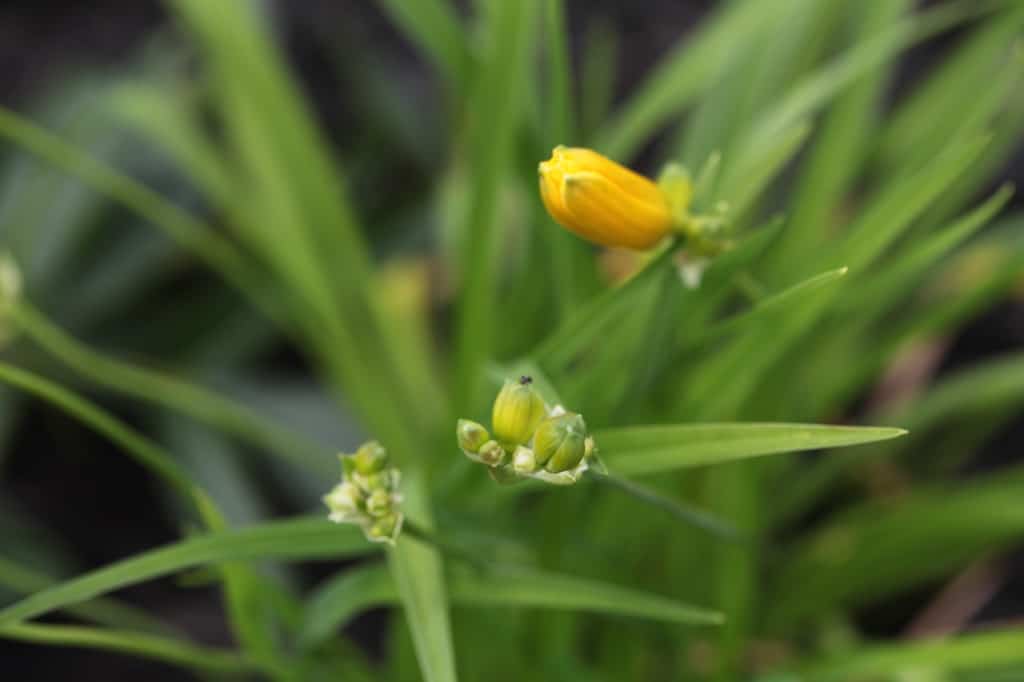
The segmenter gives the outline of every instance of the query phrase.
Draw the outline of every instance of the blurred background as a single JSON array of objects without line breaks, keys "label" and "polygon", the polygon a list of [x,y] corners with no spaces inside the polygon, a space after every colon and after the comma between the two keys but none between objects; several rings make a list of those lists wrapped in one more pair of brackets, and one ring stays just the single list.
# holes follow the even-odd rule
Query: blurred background
[{"label": "blurred background", "polygon": [[[327,444],[358,442],[359,428],[310,377],[313,371],[289,341],[241,303],[237,294],[163,236],[77,182],[0,142],[0,248],[18,254],[30,300],[72,334],[107,352],[195,376]],[[262,3],[293,70],[346,170],[357,210],[372,230],[371,246],[382,257],[402,256],[434,272],[439,265],[421,259],[439,227],[429,201],[449,152],[444,83],[369,0],[301,0]],[[41,122],[191,210],[208,212],[194,189],[152,145],[145,144],[110,104],[125,79],[164,80],[168,91],[186,99],[194,94],[180,75],[192,70],[195,57],[160,3],[148,0],[4,0],[0,7],[0,104]],[[0,541],[6,555],[59,577],[73,575],[178,538],[173,503],[153,479],[112,453],[113,446],[58,411],[0,387]],[[102,404],[181,454],[190,471],[218,491],[233,522],[307,512],[324,484],[239,451],[245,447],[216,436],[202,426],[84,386],[78,378],[29,345],[12,343],[1,354],[95,396]],[[576,91],[600,103],[594,110],[614,108],[636,82],[718,3],[693,0],[574,0],[567,5],[573,63],[590,60],[615,72],[604,90]],[[150,662],[71,648],[58,649],[0,641],[0,667],[5,679],[187,680],[191,674]],[[932,345],[916,360],[931,377],[1024,348],[1024,286],[1020,286]],[[201,575],[147,582],[122,592],[122,596],[208,644],[232,643],[217,594]],[[969,619],[1024,622],[1024,554],[1017,552],[980,567],[967,592],[976,607]],[[942,587],[932,585],[859,611],[857,621],[867,634],[885,637],[906,632]],[[945,32],[905,53],[887,96],[894,103],[971,29],[969,24]],[[1017,414],[986,438],[962,470],[969,473],[1002,467],[1023,457],[1024,417]],[[372,657],[383,655],[384,610],[362,614],[348,630]],[[1003,181],[1024,182],[1024,149],[1018,148],[977,196],[986,196]],[[450,305],[440,271],[429,294],[441,345]],[[660,137],[641,153],[638,168],[653,173]],[[302,578],[311,584],[338,566],[304,567]],[[1008,210],[1024,208],[1019,192]],[[0,587],[0,602],[14,598]]]}]

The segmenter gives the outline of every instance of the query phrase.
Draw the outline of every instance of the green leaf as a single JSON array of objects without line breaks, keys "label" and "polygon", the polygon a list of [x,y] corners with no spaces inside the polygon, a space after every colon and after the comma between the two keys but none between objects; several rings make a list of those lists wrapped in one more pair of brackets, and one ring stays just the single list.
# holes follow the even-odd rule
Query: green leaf
[{"label": "green leaf", "polygon": [[700,92],[711,85],[736,45],[748,41],[777,9],[765,3],[754,0],[733,3],[710,20],[709,25],[701,27],[694,40],[682,41],[652,72],[597,136],[596,147],[613,159],[627,160],[633,156],[643,143],[672,117],[682,112]]},{"label": "green leaf", "polygon": [[595,433],[594,438],[603,459],[611,471],[627,475],[652,474],[778,453],[848,446],[898,437],[906,433],[902,429],[883,427],[858,427],[773,423],[722,423],[661,426],[645,426],[603,430]]},{"label": "green leaf", "polygon": [[839,302],[841,307],[863,317],[868,309],[873,316],[887,310],[905,298],[928,269],[987,224],[1007,203],[1013,194],[1013,187],[1004,185],[983,203],[949,226],[907,244],[899,253],[882,264],[880,271],[858,288],[858,295]]},{"label": "green leaf", "polygon": [[787,561],[777,577],[770,602],[773,606],[769,620],[772,628],[788,631],[799,627],[809,619],[837,608],[861,606],[946,576],[983,555],[1002,548],[1024,536],[1024,508],[1018,503],[1024,493],[1024,477],[1019,469],[968,484],[945,485],[919,490],[900,499],[868,502],[834,518],[787,551]]},{"label": "green leaf", "polygon": [[[1024,629],[1009,629],[965,634],[928,640],[869,646],[800,668],[795,677],[796,682],[843,682],[855,679],[879,679],[926,671],[953,673],[964,673],[1024,665]],[[998,677],[1007,681],[1016,677]]]},{"label": "green leaf", "polygon": [[[101,598],[68,607],[67,612],[77,617],[102,625],[153,634],[173,634],[172,628],[140,608],[123,602],[110,599]],[[0,587],[20,595],[42,590],[54,585],[59,581],[47,575],[45,571],[35,565],[28,567],[0,555]]]},{"label": "green leaf", "polygon": [[[186,502],[197,507],[201,516],[209,509],[210,502],[203,491],[193,484],[171,455],[156,444],[122,423],[112,415],[61,386],[18,368],[0,362],[0,382],[8,384],[54,404],[122,447],[130,457],[172,486]],[[219,515],[213,509],[213,516]]]},{"label": "green leaf", "polygon": [[0,610],[0,625],[7,625],[29,619],[135,584],[198,566],[223,562],[274,559],[302,560],[348,558],[376,551],[357,528],[334,524],[320,518],[300,518],[256,525],[237,530],[210,533],[145,552],[43,590]]},{"label": "green leaf", "polygon": [[[822,227],[831,223],[831,214],[862,168],[867,152],[867,143],[877,125],[878,111],[891,70],[878,69],[860,77],[843,92],[819,124],[816,138],[799,170],[799,176],[790,202],[791,212],[790,225],[770,255],[766,268],[769,279],[773,282],[794,274],[794,264],[805,262],[806,255],[818,247],[825,234]],[[846,4],[854,33],[850,42],[866,39],[900,18],[912,5],[911,0],[895,0],[890,2]]]},{"label": "green leaf", "polygon": [[513,159],[513,140],[520,114],[520,99],[526,91],[526,57],[536,0],[522,0],[518,2],[487,3],[486,8],[490,41],[476,84],[473,121],[470,137],[470,154],[472,181],[470,200],[463,227],[462,280],[457,320],[457,341],[455,389],[457,406],[468,411],[476,401],[482,371],[492,352],[497,317],[495,313],[496,286],[499,267],[497,255],[500,183],[510,175]]},{"label": "green leaf", "polygon": [[558,368],[568,363],[574,355],[592,343],[615,318],[635,306],[647,287],[657,280],[669,265],[673,249],[671,246],[664,249],[642,270],[618,287],[604,291],[586,303],[532,352],[531,356],[538,363],[547,368]]},{"label": "green leaf", "polygon": [[409,39],[423,50],[436,67],[457,90],[465,88],[469,82],[471,61],[465,32],[452,5],[445,0],[378,0],[377,4],[387,13]]},{"label": "green leaf", "polygon": [[135,366],[101,355],[68,335],[29,305],[23,303],[11,309],[10,313],[15,324],[30,338],[44,349],[95,384],[126,394],[142,401],[150,401],[181,412],[318,473],[327,474],[336,472],[336,462],[327,449],[309,441],[302,435],[276,425],[264,416],[198,385],[158,371]]},{"label": "green leaf", "polygon": [[256,671],[254,665],[233,651],[197,645],[186,641],[135,632],[79,626],[18,624],[0,626],[0,639],[7,639],[29,643],[63,647],[76,647],[109,651],[163,662],[208,673],[235,674],[252,673]]},{"label": "green leaf", "polygon": [[750,309],[734,315],[713,324],[698,332],[689,342],[693,345],[707,343],[726,335],[743,331],[749,325],[758,323],[802,299],[807,295],[840,281],[849,271],[845,267],[822,273],[760,300]]},{"label": "green leaf", "polygon": [[112,169],[42,128],[10,111],[0,108],[0,137],[4,137],[47,162],[76,177],[93,189],[108,196],[163,230],[174,241],[192,252],[239,290],[244,293],[272,319],[282,320],[284,313],[273,299],[268,298],[261,276],[231,243],[175,205],[167,201],[148,188]]},{"label": "green leaf", "polygon": [[894,55],[915,44],[979,14],[993,11],[1000,2],[978,2],[974,0],[960,0],[944,4],[927,11],[917,13],[893,24],[884,31],[871,38],[856,44],[831,62],[795,85],[778,104],[762,115],[750,132],[750,142],[768,139],[816,111],[827,103],[863,74],[884,63]]},{"label": "green leaf", "polygon": [[[495,565],[484,568],[454,570],[450,578],[451,597],[458,605],[488,607],[514,607],[600,613],[638,617],[685,625],[717,625],[723,622],[722,615],[714,611],[692,606],[659,596],[594,580],[525,568],[513,568]],[[308,647],[313,647],[324,641],[358,612],[372,606],[396,604],[398,599],[395,590],[382,566],[372,566],[342,573],[327,582],[312,595],[308,604],[300,641]]]},{"label": "green leaf", "polygon": [[[447,682],[456,680],[455,655],[449,616],[447,588],[443,576],[443,566],[440,554],[436,549],[406,535],[401,536],[393,549],[388,552],[389,567],[404,609],[421,673],[427,682]],[[403,484],[403,508],[411,520],[421,527],[431,530],[429,500],[425,482],[416,472],[406,469]]]}]

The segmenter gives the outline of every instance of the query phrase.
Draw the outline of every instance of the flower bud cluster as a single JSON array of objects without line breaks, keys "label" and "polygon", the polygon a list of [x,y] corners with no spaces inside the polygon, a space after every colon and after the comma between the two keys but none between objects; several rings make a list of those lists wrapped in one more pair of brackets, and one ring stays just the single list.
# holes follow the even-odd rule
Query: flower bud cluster
[{"label": "flower bud cluster", "polygon": [[389,466],[389,456],[384,447],[375,440],[363,444],[353,455],[341,454],[342,480],[322,499],[329,510],[328,518],[337,523],[352,523],[360,526],[369,541],[393,544],[400,533],[404,517],[400,509],[401,497],[399,491],[400,473],[397,468]]},{"label": "flower bud cluster", "polygon": [[530,377],[523,376],[517,381],[506,381],[494,402],[492,413],[492,434],[479,423],[460,418],[457,425],[458,445],[469,459],[487,466],[493,479],[502,483],[511,483],[531,478],[558,485],[570,485],[578,481],[593,460],[595,447],[582,416],[567,412],[560,405],[550,409],[534,386]]}]

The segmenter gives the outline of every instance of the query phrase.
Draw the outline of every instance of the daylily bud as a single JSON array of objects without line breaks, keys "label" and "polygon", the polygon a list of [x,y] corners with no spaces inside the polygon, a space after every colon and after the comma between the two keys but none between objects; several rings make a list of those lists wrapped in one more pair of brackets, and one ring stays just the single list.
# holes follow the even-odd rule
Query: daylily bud
[{"label": "daylily bud", "polygon": [[346,520],[349,516],[359,513],[363,497],[358,487],[349,482],[342,482],[335,486],[323,499],[324,503],[328,506],[331,520],[338,521]]},{"label": "daylily bud", "polygon": [[490,440],[490,436],[485,428],[478,423],[470,420],[463,419],[459,419],[457,423],[457,437],[460,448],[465,451],[473,453],[478,453],[483,445]]},{"label": "daylily bud", "polygon": [[491,467],[496,467],[501,465],[505,462],[507,455],[506,451],[496,441],[488,440],[479,450],[478,455],[481,461],[485,464]]},{"label": "daylily bud", "polygon": [[367,499],[365,504],[367,513],[376,517],[382,516],[390,511],[392,501],[391,494],[386,490],[382,488],[376,488]]},{"label": "daylily bud", "polygon": [[530,377],[525,376],[516,381],[506,381],[494,403],[492,413],[492,425],[495,437],[507,450],[512,451],[516,446],[528,442],[539,423],[546,415],[546,405],[533,386]]},{"label": "daylily bud", "polygon": [[374,542],[381,542],[394,543],[400,530],[402,518],[398,515],[394,514],[390,514],[375,521],[366,531],[366,538]]},{"label": "daylily bud", "polygon": [[516,473],[523,474],[529,474],[537,471],[538,467],[537,461],[533,451],[523,446],[519,446],[516,450],[513,456],[513,468]]},{"label": "daylily bud", "polygon": [[353,462],[357,472],[364,475],[368,475],[382,471],[386,467],[388,460],[388,454],[384,447],[377,441],[369,441],[361,446],[353,456]]},{"label": "daylily bud", "polygon": [[568,413],[544,420],[536,430],[533,449],[538,463],[550,472],[557,473],[575,468],[584,457],[586,450],[587,430],[582,416],[574,413]]},{"label": "daylily bud", "polygon": [[673,222],[672,208],[663,191],[651,180],[589,149],[559,146],[553,150],[551,159],[539,165],[540,185],[542,199],[549,213],[561,225],[585,239],[606,246],[616,246],[637,249],[650,249],[670,233]]},{"label": "daylily bud", "polygon": [[400,530],[404,518],[400,508],[402,499],[399,491],[400,473],[397,468],[387,466],[388,457],[385,449],[375,441],[366,442],[354,455],[339,454],[342,467],[342,480],[322,499],[329,509],[328,519],[337,523],[348,523],[358,525],[370,541],[394,543]]}]

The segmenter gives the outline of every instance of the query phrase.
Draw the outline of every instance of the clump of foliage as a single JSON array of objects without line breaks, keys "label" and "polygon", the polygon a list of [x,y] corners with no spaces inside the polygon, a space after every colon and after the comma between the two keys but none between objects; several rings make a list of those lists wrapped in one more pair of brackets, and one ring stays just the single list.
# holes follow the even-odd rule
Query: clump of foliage
[{"label": "clump of foliage", "polygon": [[[1014,626],[931,641],[872,642],[858,630],[857,609],[951,578],[1024,535],[1024,475],[1016,469],[964,479],[959,466],[1024,402],[1024,356],[1010,355],[925,384],[891,380],[970,318],[1014,292],[1024,260],[1020,215],[998,216],[1012,193],[1006,186],[979,198],[1019,141],[1024,123],[1020,3],[959,0],[916,10],[910,1],[741,0],[723,5],[611,109],[615,41],[605,30],[589,32],[573,69],[561,0],[491,0],[463,18],[447,0],[377,2],[436,73],[443,104],[431,117],[384,64],[344,66],[375,69],[354,94],[365,128],[430,169],[423,195],[402,200],[378,145],[336,159],[257,8],[244,1],[170,0],[200,71],[155,56],[131,78],[86,84],[104,103],[69,130],[54,117],[84,107],[71,91],[34,121],[0,110],[0,136],[33,157],[11,155],[0,210],[5,261],[0,296],[5,425],[22,395],[50,402],[103,435],[165,486],[183,539],[66,580],[48,570],[44,535],[0,549],[0,586],[20,595],[0,610],[0,637],[154,658],[208,675],[250,674],[274,680],[643,679],[793,680],[1008,679],[1024,671],[1023,630]],[[537,163],[563,142],[630,164],[645,151],[692,174],[683,227],[650,253],[599,250],[553,224],[537,192]],[[108,596],[122,587],[203,566],[220,587],[237,649],[200,646],[144,611]],[[341,526],[313,508],[338,479],[336,454],[372,437],[388,450],[388,480],[358,480],[360,497],[378,493],[380,509],[345,495],[329,503]],[[506,378],[530,376],[544,407],[512,444],[491,440],[485,424]],[[922,41],[955,29],[956,45],[910,92],[886,98],[900,54]],[[253,356],[282,338],[303,354],[312,374],[298,391],[253,372]],[[390,609],[387,657],[370,661],[343,626],[374,606]],[[277,491],[310,514],[274,521],[242,454],[263,458]],[[203,298],[172,296],[156,286],[181,268],[202,268],[218,278]],[[570,486],[498,485],[483,472],[491,457],[511,475],[576,471]],[[312,589],[295,578],[295,561],[352,559]],[[116,395],[150,407],[144,429],[128,425],[103,403]],[[169,372],[126,360],[113,350],[126,330]],[[166,315],[138,318],[138,296],[148,293]],[[356,210],[364,196],[382,197],[371,216]],[[35,621],[59,610],[80,624]],[[520,449],[535,459],[514,467]]]}]

